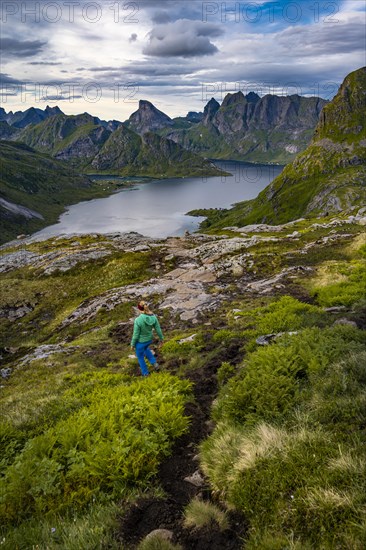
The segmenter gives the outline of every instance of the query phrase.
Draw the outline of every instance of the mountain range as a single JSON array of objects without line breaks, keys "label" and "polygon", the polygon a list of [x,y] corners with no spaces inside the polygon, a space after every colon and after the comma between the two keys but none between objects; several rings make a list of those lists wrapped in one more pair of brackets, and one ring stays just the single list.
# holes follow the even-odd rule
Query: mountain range
[{"label": "mountain range", "polygon": [[302,216],[320,215],[366,205],[366,66],[349,74],[344,80],[335,98],[323,108],[313,139],[306,150],[299,154],[294,161],[286,166],[281,174],[253,200],[238,204],[228,211],[216,211],[210,213],[205,226],[218,227],[233,225],[241,226],[256,223],[284,223]]},{"label": "mountain range", "polygon": [[187,149],[211,158],[232,159],[254,162],[285,164],[291,160],[309,144],[322,109],[328,101],[315,97],[302,97],[295,95],[284,97],[272,95],[267,95],[261,98],[256,94],[251,92],[245,96],[241,91],[233,94],[227,94],[221,105],[213,98],[208,103],[205,107],[202,120],[198,123],[189,128],[175,128],[168,127],[160,133],[182,145]]},{"label": "mountain range", "polygon": [[114,131],[102,125],[99,119],[85,113],[80,115],[71,115],[59,114],[48,118],[36,125],[29,125],[17,134],[16,139],[39,151],[45,152],[60,160],[67,161],[77,169],[87,173],[99,173],[161,177],[184,176],[206,176],[223,174],[211,162],[193,153],[186,150],[180,145],[158,135],[147,132],[141,136],[121,123]]},{"label": "mountain range", "polygon": [[[38,197],[42,197],[39,204],[56,201],[60,208],[76,198],[75,187],[92,196],[92,183],[79,172],[162,177],[196,176],[222,174],[205,156],[273,160],[295,155],[296,150],[302,150],[276,179],[253,200],[238,204],[230,211],[203,212],[208,218],[206,226],[221,227],[262,222],[281,223],[309,214],[338,211],[366,201],[366,70],[365,66],[347,76],[332,102],[316,98],[266,96],[262,98],[253,93],[244,96],[241,92],[227,95],[221,105],[213,97],[205,107],[203,113],[190,112],[184,117],[170,118],[148,101],[140,101],[138,110],[124,123],[117,121],[104,121],[87,113],[67,116],[56,107],[43,110],[31,108],[24,112],[10,113],[0,109],[0,136],[11,141],[0,141],[0,159],[2,166],[0,185],[1,213],[5,223],[5,234],[10,235],[9,223],[23,228],[25,219],[31,220],[25,227],[41,224],[42,208],[37,211]],[[54,181],[66,183],[64,189],[58,188]],[[37,180],[48,183],[40,191]]]},{"label": "mountain range", "polygon": [[[227,94],[221,105],[213,97],[207,104],[202,113],[190,111],[186,116],[171,118],[146,100],[140,100],[138,109],[123,123],[116,120],[104,121],[87,113],[79,115],[66,115],[57,107],[48,107],[44,110],[31,108],[24,112],[8,113],[0,110],[0,138],[21,141],[35,148],[71,162],[86,170],[111,134],[122,126],[141,136],[149,132],[156,133],[165,139],[169,139],[193,154],[206,158],[233,159],[246,161],[285,164],[290,161],[309,144],[322,109],[327,101],[316,97],[307,98],[296,95],[285,97],[267,95],[262,98],[252,92],[245,96],[240,92]],[[192,160],[193,171],[180,175],[193,175],[197,173],[196,166],[197,160]],[[133,170],[141,170],[138,161],[134,158]],[[153,171],[150,175],[162,174],[162,166]],[[212,166],[204,165],[208,176],[212,171]],[[167,176],[179,173],[177,169],[167,171]],[[116,166],[110,165],[106,170],[116,170]]]}]

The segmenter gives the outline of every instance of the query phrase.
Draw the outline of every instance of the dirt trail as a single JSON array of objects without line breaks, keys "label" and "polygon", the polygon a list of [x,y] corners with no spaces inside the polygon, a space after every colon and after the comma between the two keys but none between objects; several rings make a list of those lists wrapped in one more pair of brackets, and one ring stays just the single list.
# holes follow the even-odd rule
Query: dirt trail
[{"label": "dirt trail", "polygon": [[168,529],[174,533],[172,543],[179,543],[184,550],[238,550],[243,547],[243,542],[247,529],[247,525],[243,516],[236,513],[229,513],[230,528],[221,532],[216,523],[202,529],[186,529],[183,525],[183,510],[193,497],[198,496],[204,500],[210,501],[212,496],[207,486],[197,487],[183,479],[190,476],[200,468],[197,459],[198,444],[208,436],[212,427],[209,417],[212,402],[217,394],[217,384],[215,371],[219,365],[221,358],[217,358],[214,365],[210,364],[186,376],[193,382],[195,402],[187,405],[186,412],[191,418],[190,430],[176,442],[171,455],[160,467],[157,479],[167,495],[165,499],[145,498],[132,505],[122,519],[120,525],[119,537],[123,544],[129,548],[134,549],[143,538],[155,529]]}]

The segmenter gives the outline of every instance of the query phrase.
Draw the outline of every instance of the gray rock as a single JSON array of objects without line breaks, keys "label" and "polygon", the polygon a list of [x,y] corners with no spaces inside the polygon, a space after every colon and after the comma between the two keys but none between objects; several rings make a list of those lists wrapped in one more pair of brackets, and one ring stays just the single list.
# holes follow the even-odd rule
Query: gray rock
[{"label": "gray rock", "polygon": [[275,338],[276,337],[276,333],[272,333],[272,334],[263,335],[257,338],[256,341],[257,344],[263,346],[269,345]]},{"label": "gray rock", "polygon": [[29,304],[25,304],[17,307],[10,307],[10,306],[0,309],[0,318],[3,317],[7,318],[8,320],[13,321],[21,318],[25,316],[32,311],[33,311],[33,307]]},{"label": "gray rock", "polygon": [[61,344],[50,344],[48,345],[44,345],[40,346],[33,351],[22,358],[21,363],[22,365],[30,363],[34,361],[47,358],[51,355],[59,353],[63,353],[68,354],[73,353],[80,346],[69,346],[67,347]]},{"label": "gray rock", "polygon": [[9,378],[12,372],[12,370],[9,366],[8,368],[4,368],[0,370],[0,372],[1,378],[5,379]]},{"label": "gray rock", "polygon": [[357,323],[353,321],[346,318],[342,318],[337,320],[334,322],[334,325],[344,325],[351,326],[355,328],[357,328]]},{"label": "gray rock", "polygon": [[178,340],[179,345],[180,344],[183,344],[189,342],[191,342],[196,338],[197,334],[192,334],[192,335],[183,339]]},{"label": "gray rock", "polygon": [[197,470],[190,476],[185,477],[184,480],[185,481],[197,487],[202,487],[205,485],[205,481],[200,472]]},{"label": "gray rock", "polygon": [[299,273],[302,274],[311,273],[313,270],[313,268],[307,266],[303,266],[293,266],[292,267],[283,269],[280,273],[271,278],[252,282],[247,284],[245,290],[249,291],[253,291],[257,292],[261,294],[266,294],[270,292],[275,288],[279,288],[279,284],[283,279],[288,278],[295,278]]},{"label": "gray rock", "polygon": [[0,257],[0,273],[5,273],[12,270],[17,269],[28,266],[33,264],[36,259],[39,258],[39,254],[26,250],[21,250],[13,253],[6,254]]}]

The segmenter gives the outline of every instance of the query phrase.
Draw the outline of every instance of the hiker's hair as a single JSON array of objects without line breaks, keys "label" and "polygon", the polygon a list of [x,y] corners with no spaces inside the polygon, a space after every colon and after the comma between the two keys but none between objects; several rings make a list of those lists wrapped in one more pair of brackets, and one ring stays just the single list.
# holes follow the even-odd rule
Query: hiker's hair
[{"label": "hiker's hair", "polygon": [[143,300],[142,300],[138,302],[138,308],[142,311],[147,314],[151,314],[152,313],[150,309],[148,304]]}]

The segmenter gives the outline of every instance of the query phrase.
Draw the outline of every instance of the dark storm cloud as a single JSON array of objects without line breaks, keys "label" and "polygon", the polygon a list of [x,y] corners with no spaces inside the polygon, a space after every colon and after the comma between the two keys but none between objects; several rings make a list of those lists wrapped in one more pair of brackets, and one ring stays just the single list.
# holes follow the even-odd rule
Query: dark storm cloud
[{"label": "dark storm cloud", "polygon": [[16,79],[4,73],[0,73],[0,86],[9,85],[19,85],[24,84],[24,81]]},{"label": "dark storm cloud", "polygon": [[35,40],[31,41],[23,41],[12,38],[2,38],[0,42],[0,46],[2,54],[6,56],[29,57],[39,54],[47,43],[46,41]]},{"label": "dark storm cloud", "polygon": [[146,55],[158,57],[196,57],[210,55],[218,52],[218,48],[209,39],[219,37],[225,32],[221,27],[215,24],[189,20],[181,19],[171,23],[156,25],[149,34],[149,43],[142,52]]}]

